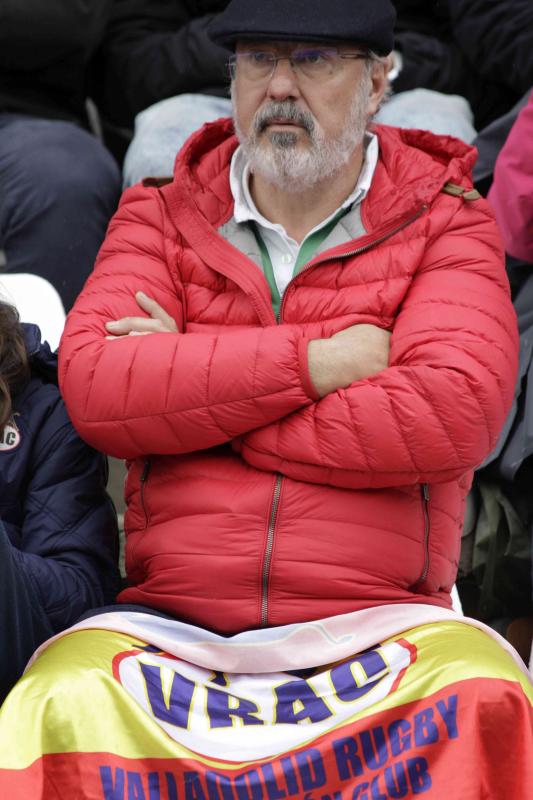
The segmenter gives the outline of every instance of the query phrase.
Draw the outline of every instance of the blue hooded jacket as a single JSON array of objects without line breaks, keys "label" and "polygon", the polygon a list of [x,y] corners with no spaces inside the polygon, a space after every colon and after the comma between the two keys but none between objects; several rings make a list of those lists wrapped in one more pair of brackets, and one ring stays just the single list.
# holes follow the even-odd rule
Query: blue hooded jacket
[{"label": "blue hooded jacket", "polygon": [[82,441],[71,424],[57,385],[57,356],[51,352],[48,343],[41,343],[39,329],[33,325],[23,325],[31,373],[29,381],[13,397],[13,415],[0,437],[0,699],[20,675],[32,652],[43,640],[73,623],[88,609],[112,602],[119,588],[117,523],[115,511],[106,491],[107,467],[105,458]]}]

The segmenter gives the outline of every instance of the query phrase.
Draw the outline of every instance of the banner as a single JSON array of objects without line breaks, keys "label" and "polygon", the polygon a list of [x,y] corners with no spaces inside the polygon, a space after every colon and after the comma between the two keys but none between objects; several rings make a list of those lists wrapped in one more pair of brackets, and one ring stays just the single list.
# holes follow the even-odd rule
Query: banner
[{"label": "banner", "polygon": [[[307,627],[290,625],[290,637],[279,628],[224,640],[193,628],[181,626],[177,637],[185,647],[201,643],[202,665],[153,645],[150,633],[163,623],[146,615],[111,615],[146,631],[143,639],[122,631],[90,628],[72,631],[48,644],[7,699],[0,713],[0,796],[20,800],[58,799],[139,800],[383,800],[420,797],[430,800],[530,799],[533,795],[533,689],[526,672],[487,632],[450,618],[402,631],[349,656],[323,663],[350,641],[357,614]],[[316,667],[274,672],[257,672],[258,651],[275,649],[274,660],[295,659],[294,636],[300,643],[301,664],[310,662],[309,640],[314,642]],[[240,666],[253,665],[253,672],[214,670],[230,656],[232,646],[238,648]]]}]

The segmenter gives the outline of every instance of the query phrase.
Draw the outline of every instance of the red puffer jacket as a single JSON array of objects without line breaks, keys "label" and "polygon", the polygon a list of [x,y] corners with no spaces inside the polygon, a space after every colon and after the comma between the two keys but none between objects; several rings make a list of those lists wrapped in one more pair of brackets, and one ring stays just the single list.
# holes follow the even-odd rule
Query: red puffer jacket
[{"label": "red puffer jacket", "polygon": [[[281,310],[281,324],[276,324],[266,280],[257,266],[217,231],[233,214],[228,165],[236,144],[228,121],[207,126],[190,140],[178,158],[174,182],[163,188],[136,186],[127,192],[112,222],[94,272],[69,317],[60,353],[61,386],[73,423],[91,445],[128,460],[127,567],[130,586],[119,599],[160,609],[202,626],[225,633],[324,617],[384,603],[427,602],[447,607],[456,572],[464,503],[473,469],[493,447],[512,398],[516,371],[517,335],[496,225],[486,203],[467,194],[474,151],[457,141],[419,132],[379,127],[380,160],[362,212],[367,235],[317,256],[287,287]],[[307,372],[307,341],[326,336],[357,323],[370,323],[392,330],[390,368],[319,400]],[[181,333],[106,339],[105,321],[140,313],[133,294],[140,289],[157,300],[177,322]]]}]

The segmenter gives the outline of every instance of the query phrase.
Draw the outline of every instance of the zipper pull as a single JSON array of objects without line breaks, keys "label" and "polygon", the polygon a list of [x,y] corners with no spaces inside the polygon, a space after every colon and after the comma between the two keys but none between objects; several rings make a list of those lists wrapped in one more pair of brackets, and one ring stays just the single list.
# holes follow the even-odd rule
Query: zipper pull
[{"label": "zipper pull", "polygon": [[422,484],[422,489],[424,500],[429,503],[430,497],[430,491],[429,486],[427,483],[423,483],[425,484]]},{"label": "zipper pull", "polygon": [[144,526],[144,530],[148,529],[149,520],[149,516],[148,511],[146,506],[145,495],[145,488],[151,466],[151,462],[148,457],[145,461],[143,470],[140,476],[140,500],[145,522]]},{"label": "zipper pull", "polygon": [[150,470],[151,466],[151,462],[150,459],[146,459],[143,470],[140,477],[140,480],[143,484],[147,480]]}]

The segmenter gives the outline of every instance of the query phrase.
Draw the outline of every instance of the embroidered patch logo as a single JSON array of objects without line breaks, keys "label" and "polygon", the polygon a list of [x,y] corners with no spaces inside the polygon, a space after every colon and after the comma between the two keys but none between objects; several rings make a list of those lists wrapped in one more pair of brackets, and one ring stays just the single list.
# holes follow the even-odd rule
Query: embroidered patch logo
[{"label": "embroidered patch logo", "polygon": [[3,431],[0,434],[0,451],[9,451],[15,449],[20,443],[21,439],[20,432],[13,419],[11,419],[4,427]]}]

